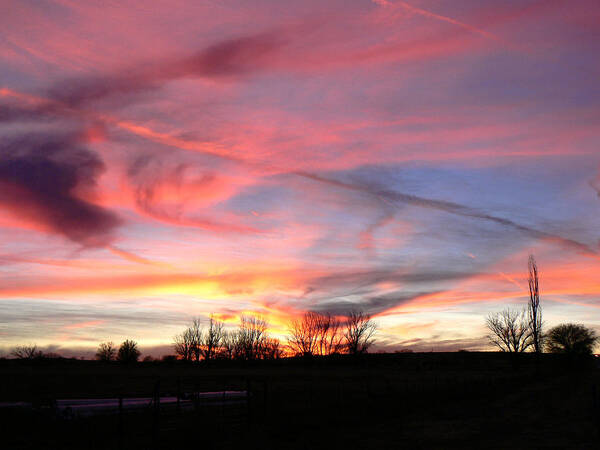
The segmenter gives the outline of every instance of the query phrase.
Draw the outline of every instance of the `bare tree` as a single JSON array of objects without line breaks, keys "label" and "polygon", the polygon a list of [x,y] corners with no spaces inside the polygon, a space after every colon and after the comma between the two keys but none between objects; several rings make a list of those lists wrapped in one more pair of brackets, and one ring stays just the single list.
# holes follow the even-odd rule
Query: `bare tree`
[{"label": "bare tree", "polygon": [[188,361],[194,360],[199,361],[203,352],[202,345],[203,347],[204,332],[200,320],[196,318],[189,327],[180,334],[176,335],[174,338],[174,351],[179,358]]},{"label": "bare tree", "polygon": [[318,327],[319,331],[318,342],[318,346],[320,355],[328,355],[341,352],[343,346],[343,342],[342,324],[340,320],[329,313],[325,314],[320,314]]},{"label": "bare tree", "polygon": [[234,331],[223,331],[223,335],[221,341],[220,352],[220,357],[226,359],[233,359],[236,346],[237,335],[238,333]]},{"label": "bare tree", "polygon": [[321,355],[326,355],[340,351],[342,346],[341,322],[330,314],[325,314],[313,312],[305,312],[301,318],[293,320],[289,328],[288,346],[294,354],[307,356],[316,354]]},{"label": "bare tree", "polygon": [[293,353],[298,355],[309,356],[318,352],[319,348],[319,338],[321,319],[319,314],[315,312],[305,312],[301,318],[293,320],[289,328],[288,345]]},{"label": "bare tree", "polygon": [[116,355],[117,350],[113,342],[105,342],[100,344],[97,351],[95,356],[97,360],[108,362],[114,360]]},{"label": "bare tree", "polygon": [[128,363],[137,362],[141,353],[137,347],[137,342],[130,340],[126,340],[120,345],[117,356],[117,360],[124,363]]},{"label": "bare tree", "polygon": [[201,347],[204,358],[207,361],[214,358],[215,354],[219,348],[221,341],[223,337],[223,323],[213,319],[212,314],[209,321],[208,330],[204,333]]},{"label": "bare tree", "polygon": [[531,331],[531,337],[534,353],[541,353],[543,346],[542,340],[543,336],[542,329],[542,312],[540,304],[539,290],[538,269],[534,256],[530,254],[528,264],[529,274],[528,281],[530,297],[528,305],[528,314],[529,324]]},{"label": "bare tree", "polygon": [[239,359],[252,360],[257,359],[262,353],[266,337],[267,322],[261,317],[248,316],[242,315],[240,319],[241,321],[240,327],[237,332],[234,356]]},{"label": "bare tree", "polygon": [[283,355],[283,349],[279,340],[275,338],[265,338],[261,357],[264,359],[280,359]]},{"label": "bare tree", "polygon": [[29,344],[31,345],[17,346],[11,351],[11,355],[19,359],[30,359],[41,358],[43,355],[42,351],[38,350],[36,344]]},{"label": "bare tree", "polygon": [[370,315],[360,311],[351,311],[346,318],[346,329],[344,335],[344,342],[348,353],[356,355],[359,354],[366,353],[373,342],[372,338],[377,328],[375,323],[372,322]]},{"label": "bare tree", "polygon": [[202,353],[202,344],[204,332],[200,320],[196,318],[192,320],[192,325],[188,329],[189,336],[192,343],[192,353],[196,361],[200,360]]},{"label": "bare tree", "polygon": [[189,327],[183,332],[175,336],[174,339],[174,350],[177,356],[185,361],[191,361],[194,354],[195,342],[194,337]]},{"label": "bare tree", "polygon": [[502,352],[521,353],[528,349],[532,344],[530,324],[527,318],[527,314],[525,310],[520,311],[516,310],[506,309],[499,313],[490,314],[486,319],[486,325],[491,333],[488,337],[491,343],[497,346]]}]

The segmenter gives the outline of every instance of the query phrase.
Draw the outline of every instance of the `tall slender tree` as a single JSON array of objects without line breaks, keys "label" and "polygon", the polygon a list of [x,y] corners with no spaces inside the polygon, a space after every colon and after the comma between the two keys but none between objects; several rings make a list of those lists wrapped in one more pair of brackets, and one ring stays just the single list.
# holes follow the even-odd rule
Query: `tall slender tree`
[{"label": "tall slender tree", "polygon": [[543,347],[542,338],[543,340],[542,325],[542,310],[540,305],[539,286],[538,269],[536,261],[533,255],[530,254],[528,264],[529,274],[528,281],[530,297],[528,305],[528,317],[531,334],[531,339],[534,353],[541,353]]},{"label": "tall slender tree", "polygon": [[211,314],[209,321],[209,325],[207,331],[203,334],[202,345],[202,353],[206,361],[212,360],[220,347],[223,336],[223,323],[214,319]]},{"label": "tall slender tree", "polygon": [[188,333],[190,333],[192,343],[192,353],[196,361],[200,361],[202,353],[202,344],[204,333],[202,325],[199,318],[194,318],[192,324],[188,329]]}]

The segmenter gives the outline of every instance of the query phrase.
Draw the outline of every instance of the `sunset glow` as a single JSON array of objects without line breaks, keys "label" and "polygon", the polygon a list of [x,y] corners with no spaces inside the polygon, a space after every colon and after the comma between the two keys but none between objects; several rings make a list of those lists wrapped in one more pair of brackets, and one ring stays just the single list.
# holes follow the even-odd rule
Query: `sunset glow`
[{"label": "sunset glow", "polygon": [[241,313],[265,317],[273,335],[284,338],[290,320],[306,311],[342,313],[359,308],[373,315],[379,327],[374,350],[489,350],[484,320],[487,313],[527,302],[527,256],[536,255],[545,323],[583,322],[600,331],[600,5],[597,1],[365,0],[301,1],[145,1],[3,0],[0,33],[0,355],[19,343],[32,343],[70,355],[91,355],[99,342],[135,339],[144,354],[169,354],[173,337],[195,317],[207,319],[211,313],[228,327],[237,326]]}]

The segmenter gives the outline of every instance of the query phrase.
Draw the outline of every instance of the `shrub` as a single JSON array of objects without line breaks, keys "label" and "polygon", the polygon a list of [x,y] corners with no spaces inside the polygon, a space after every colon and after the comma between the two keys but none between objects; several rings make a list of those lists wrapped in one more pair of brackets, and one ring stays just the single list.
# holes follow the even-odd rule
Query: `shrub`
[{"label": "shrub", "polygon": [[599,339],[595,331],[580,324],[567,323],[556,326],[549,331],[546,337],[546,347],[549,352],[554,353],[577,355],[592,355],[594,346]]}]

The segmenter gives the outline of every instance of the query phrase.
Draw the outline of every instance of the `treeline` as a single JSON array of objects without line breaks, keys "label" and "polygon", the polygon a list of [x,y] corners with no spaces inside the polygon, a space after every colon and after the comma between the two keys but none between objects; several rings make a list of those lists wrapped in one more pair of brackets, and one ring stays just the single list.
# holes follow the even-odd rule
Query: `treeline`
[{"label": "treeline", "polygon": [[195,319],[190,326],[174,338],[174,351],[179,359],[190,361],[221,359],[243,360],[276,359],[285,355],[298,356],[326,355],[347,353],[352,354],[366,353],[372,344],[376,326],[369,315],[359,311],[354,311],[341,318],[328,314],[313,312],[307,312],[290,323],[285,343],[267,333],[267,322],[261,317],[241,315],[239,328],[225,331],[223,323],[211,317],[205,327],[200,320]]},{"label": "treeline", "polygon": [[[125,363],[136,362],[142,353],[139,351],[137,342],[127,339],[118,347],[112,342],[104,342],[99,345],[95,357],[97,360],[106,361],[117,361]],[[45,352],[40,349],[34,343],[29,345],[17,346],[10,352],[10,356],[16,359],[35,360],[75,359],[79,359],[74,357],[66,358],[59,354],[54,352]],[[150,356],[145,360],[152,360]]]},{"label": "treeline", "polygon": [[[360,311],[351,311],[346,315],[338,317],[328,313],[307,312],[289,323],[287,337],[283,341],[268,334],[268,322],[260,316],[241,315],[238,328],[227,330],[224,323],[211,316],[206,324],[199,319],[193,319],[191,325],[174,337],[173,346],[174,355],[163,355],[162,360],[206,361],[218,359],[225,360],[263,360],[276,359],[286,356],[302,356],[342,354],[359,354],[366,353],[373,343],[374,334],[377,328],[370,315]],[[138,361],[141,355],[137,342],[128,338],[118,346],[111,342],[102,342],[97,348],[95,359],[100,361],[130,363]],[[34,344],[14,348],[9,355],[17,359],[58,359],[63,357],[54,353],[44,353]],[[143,361],[154,361],[154,357],[146,356]]]},{"label": "treeline", "polygon": [[267,330],[267,323],[263,318],[251,316],[241,316],[239,329],[232,331],[224,330],[224,324],[210,317],[206,330],[199,319],[194,319],[190,327],[174,337],[174,351],[178,358],[187,361],[194,361],[217,359],[241,359],[245,360],[264,359],[274,359],[282,356],[283,350],[279,340],[269,337]]}]

